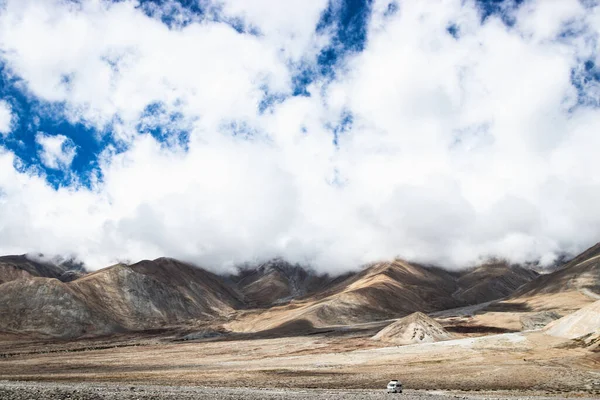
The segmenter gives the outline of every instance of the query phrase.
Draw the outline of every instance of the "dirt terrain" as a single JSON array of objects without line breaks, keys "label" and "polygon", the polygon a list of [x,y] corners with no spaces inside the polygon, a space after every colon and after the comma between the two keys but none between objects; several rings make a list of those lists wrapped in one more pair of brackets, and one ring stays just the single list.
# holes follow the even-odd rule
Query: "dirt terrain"
[{"label": "dirt terrain", "polygon": [[356,389],[381,389],[392,378],[402,379],[407,389],[472,391],[491,390],[512,390],[550,394],[578,394],[593,397],[600,395],[600,353],[579,346],[572,340],[548,336],[542,332],[513,333],[414,345],[387,347],[369,338],[373,331],[343,333],[335,332],[304,336],[275,338],[206,339],[197,341],[178,341],[178,335],[162,333],[58,342],[54,341],[26,340],[5,336],[0,342],[0,380],[70,382],[108,382],[131,385],[148,384],[217,387]]},{"label": "dirt terrain", "polygon": [[[384,390],[357,390],[289,389],[212,388],[185,386],[116,385],[112,384],[68,384],[0,381],[0,397],[4,400],[27,400],[34,399],[61,400],[65,399],[76,400],[185,400],[215,399],[217,400],[250,399],[280,400],[287,399],[325,399],[340,398],[357,400],[388,399],[392,396],[399,396],[403,399],[410,400],[428,400],[467,399],[477,400],[482,399],[494,399],[512,397],[516,393],[472,394],[422,391],[416,390],[405,390],[402,395],[387,394]],[[535,396],[530,394],[517,397],[521,399],[554,400],[561,397],[547,397]],[[587,398],[577,397],[582,400]]]}]

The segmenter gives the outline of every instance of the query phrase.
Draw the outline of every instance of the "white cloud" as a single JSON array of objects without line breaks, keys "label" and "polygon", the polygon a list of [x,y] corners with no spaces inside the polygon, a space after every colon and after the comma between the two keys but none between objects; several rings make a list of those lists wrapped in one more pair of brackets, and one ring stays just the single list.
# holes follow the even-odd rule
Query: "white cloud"
[{"label": "white cloud", "polygon": [[35,137],[36,143],[42,148],[39,152],[39,156],[44,166],[53,169],[69,169],[76,154],[76,147],[72,140],[63,135],[48,135],[42,132],[38,132]]},{"label": "white cloud", "polygon": [[206,124],[212,127],[219,123],[215,116],[232,115],[249,117],[254,114],[263,93],[262,87],[267,86],[276,91],[289,91],[289,74],[279,49],[255,36],[240,34],[226,23],[213,23],[191,24],[182,29],[170,30],[158,20],[147,17],[130,1],[112,4],[99,1],[83,2],[81,6],[67,5],[62,2],[25,1],[8,3],[4,17],[0,19],[0,45],[5,52],[9,66],[27,82],[28,88],[41,98],[48,101],[66,101],[73,119],[84,119],[99,126],[106,124],[116,115],[126,123],[134,123],[148,104],[162,101],[168,109],[177,106],[183,113],[201,116]]},{"label": "white cloud", "polygon": [[[114,135],[127,143],[128,150],[119,154],[107,150],[101,157],[102,182],[89,189],[75,185],[53,190],[35,170],[14,170],[15,156],[7,150],[0,154],[0,253],[36,251],[52,254],[78,254],[94,269],[118,260],[173,256],[218,269],[249,260],[283,256],[293,261],[310,262],[326,271],[338,271],[397,255],[453,267],[465,266],[491,254],[519,262],[536,259],[551,260],[561,251],[576,252],[600,239],[600,178],[589,172],[597,169],[599,110],[576,106],[578,92],[572,82],[572,70],[581,75],[584,60],[597,60],[598,13],[582,9],[578,1],[562,1],[560,13],[543,1],[530,1],[514,14],[515,24],[510,28],[493,15],[482,24],[474,2],[444,1],[438,3],[402,2],[398,13],[387,15],[387,2],[375,2],[365,50],[348,58],[337,70],[333,83],[314,82],[309,88],[312,97],[290,97],[296,62],[311,63],[329,38],[316,35],[314,27],[326,2],[301,2],[281,8],[280,3],[223,1],[223,11],[257,28],[260,35],[240,34],[225,23],[205,21],[170,30],[164,24],[143,14],[132,2],[108,3],[93,0],[79,5],[28,0],[9,1],[0,19],[0,52],[12,73],[23,79],[31,94],[43,100],[64,102],[72,119],[100,127],[118,118]],[[42,158],[48,168],[68,168],[76,150],[63,136],[41,136]],[[142,120],[144,125],[190,130],[188,149],[168,148],[135,127]],[[289,96],[263,114],[257,110],[265,89]],[[334,145],[332,129],[346,112],[353,118]],[[144,112],[150,104],[161,104],[161,114]],[[458,27],[458,39],[446,32],[452,23]],[[574,34],[558,36],[567,27],[577,27]],[[595,86],[591,83],[582,89],[594,97]],[[232,136],[232,124],[245,131]],[[183,117],[172,121],[171,112]]]},{"label": "white cloud", "polygon": [[291,0],[284,2],[276,0],[227,0],[222,3],[224,11],[227,15],[241,18],[247,23],[257,28],[271,47],[278,49],[293,61],[299,61],[304,58],[312,60],[323,43],[315,37],[314,30],[327,4],[327,0],[315,0],[308,2],[301,0]]},{"label": "white cloud", "polygon": [[9,134],[12,130],[13,119],[12,108],[8,102],[4,100],[0,100],[0,135],[5,135]]}]

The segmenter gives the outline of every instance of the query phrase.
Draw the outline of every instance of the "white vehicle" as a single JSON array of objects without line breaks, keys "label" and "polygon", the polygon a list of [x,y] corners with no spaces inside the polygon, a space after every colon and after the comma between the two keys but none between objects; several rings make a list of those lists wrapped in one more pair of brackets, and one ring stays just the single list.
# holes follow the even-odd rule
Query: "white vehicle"
[{"label": "white vehicle", "polygon": [[387,388],[387,392],[390,393],[402,393],[402,383],[398,380],[392,380],[388,383]]}]

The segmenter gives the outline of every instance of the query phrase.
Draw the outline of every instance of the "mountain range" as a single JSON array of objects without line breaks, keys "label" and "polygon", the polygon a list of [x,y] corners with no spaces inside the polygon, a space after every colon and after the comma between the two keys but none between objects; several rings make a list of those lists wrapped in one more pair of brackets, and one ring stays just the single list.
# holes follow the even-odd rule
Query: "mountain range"
[{"label": "mountain range", "polygon": [[276,331],[300,333],[329,327],[342,327],[400,318],[416,312],[431,313],[481,304],[485,304],[483,311],[495,312],[513,310],[528,311],[577,309],[600,297],[600,245],[596,245],[551,273],[541,275],[531,269],[498,261],[490,262],[460,271],[450,271],[440,268],[413,263],[398,259],[369,265],[356,272],[334,277],[279,260],[240,268],[235,275],[218,275],[196,266],[169,258],[141,261],[132,265],[118,264],[88,274],[76,264],[69,263],[58,265],[34,260],[24,256],[0,256],[0,331],[66,338],[103,335],[209,324],[231,332],[248,333]]}]

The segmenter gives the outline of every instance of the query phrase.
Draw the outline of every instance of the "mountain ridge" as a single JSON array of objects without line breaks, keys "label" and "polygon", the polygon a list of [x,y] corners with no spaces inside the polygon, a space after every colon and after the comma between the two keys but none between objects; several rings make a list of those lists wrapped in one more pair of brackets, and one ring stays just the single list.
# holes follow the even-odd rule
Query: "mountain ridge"
[{"label": "mountain ridge", "polygon": [[167,258],[150,261],[146,260],[130,265],[118,264],[102,269],[70,282],[63,282],[54,278],[36,278],[15,280],[0,285],[0,330],[11,332],[38,332],[52,336],[65,337],[76,337],[84,335],[100,335],[126,331],[146,330],[177,324],[196,319],[204,320],[226,316],[242,304],[242,296],[213,273]]},{"label": "mountain ridge", "polygon": [[371,264],[356,272],[334,277],[277,259],[251,267],[245,266],[236,274],[221,276],[190,264],[170,258],[163,257],[153,260],[143,260],[133,264],[116,264],[62,283],[51,269],[46,278],[24,274],[0,285],[0,330],[11,332],[36,332],[51,336],[74,337],[153,329],[201,323],[217,324],[233,332],[260,332],[297,327],[306,330],[365,323],[403,317],[415,312],[427,313],[487,302],[509,295],[539,277],[537,273],[522,267],[501,262],[488,263],[460,271],[448,271],[441,268],[412,263],[399,259]]}]

